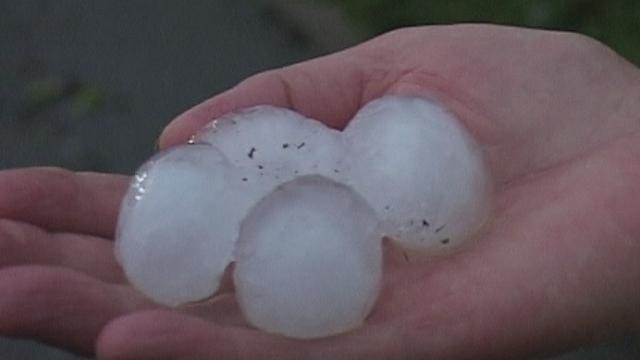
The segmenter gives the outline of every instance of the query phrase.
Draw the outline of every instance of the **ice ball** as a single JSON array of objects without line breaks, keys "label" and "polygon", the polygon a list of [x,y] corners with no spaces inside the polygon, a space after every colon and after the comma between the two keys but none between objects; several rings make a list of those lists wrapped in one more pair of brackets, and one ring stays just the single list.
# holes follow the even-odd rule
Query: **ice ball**
[{"label": "ice ball", "polygon": [[460,243],[480,228],[489,214],[491,186],[489,174],[480,148],[462,125],[449,113],[432,101],[411,97],[387,96],[368,103],[359,111],[344,132],[347,144],[345,159],[341,166],[344,171],[344,181],[360,193],[376,209],[384,234],[394,239],[407,250],[435,253]]},{"label": "ice ball", "polygon": [[362,323],[374,304],[380,287],[382,267],[381,243],[376,213],[361,196],[348,187],[321,176],[303,176],[283,184],[257,204],[242,223],[239,239],[237,243],[234,279],[238,301],[248,321],[262,330],[295,338],[314,338],[336,334],[355,328]]},{"label": "ice ball", "polygon": [[116,255],[129,280],[134,286],[159,303],[169,305],[176,305],[209,297],[218,288],[221,276],[232,258],[233,245],[238,233],[241,219],[233,209],[234,197],[228,186],[231,168],[224,155],[208,144],[180,146],[161,152],[152,158],[138,170],[122,204],[117,231],[115,247]]},{"label": "ice ball", "polygon": [[337,173],[336,165],[344,153],[344,144],[341,132],[327,127],[320,122],[306,117],[296,112],[287,109],[265,105],[260,105],[227,114],[211,123],[195,136],[194,141],[208,143],[221,150],[234,166],[242,170],[242,178],[256,186],[270,190],[277,185],[303,175],[317,174],[330,177]]}]

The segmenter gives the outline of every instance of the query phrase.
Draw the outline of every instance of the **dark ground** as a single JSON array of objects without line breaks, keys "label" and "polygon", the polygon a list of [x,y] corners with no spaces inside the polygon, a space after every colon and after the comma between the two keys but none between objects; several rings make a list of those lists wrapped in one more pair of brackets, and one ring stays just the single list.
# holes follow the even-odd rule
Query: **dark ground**
[{"label": "dark ground", "polygon": [[[301,32],[264,2],[228,1],[120,1],[89,2],[78,0],[36,0],[20,1],[0,0],[0,169],[36,165],[57,165],[75,169],[130,173],[153,152],[155,139],[169,119],[194,104],[234,84],[250,74],[310,57],[319,50],[327,50],[326,39]],[[36,345],[32,342],[0,339],[0,359],[74,359],[73,355]],[[561,357],[557,360],[636,359],[627,346],[616,344]]]}]

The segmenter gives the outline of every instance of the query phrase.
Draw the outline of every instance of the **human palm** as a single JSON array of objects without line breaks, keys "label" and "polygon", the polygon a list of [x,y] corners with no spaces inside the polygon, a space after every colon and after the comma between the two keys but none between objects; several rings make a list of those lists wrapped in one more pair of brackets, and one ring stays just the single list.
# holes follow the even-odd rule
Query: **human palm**
[{"label": "human palm", "polygon": [[206,303],[176,310],[162,309],[128,286],[112,254],[112,239],[119,202],[126,188],[127,177],[102,174],[77,174],[47,168],[0,171],[0,219],[0,253],[0,334],[36,338],[55,345],[109,359],[304,358],[359,358],[500,359],[554,352],[639,328],[640,316],[640,248],[640,72],[596,42],[574,35],[511,28],[463,25],[399,30],[337,54],[254,76],[234,88],[191,109],[168,126],[160,140],[163,147],[181,143],[211,119],[238,108],[264,103],[288,107],[340,129],[363,104],[386,93],[434,97],[457,115],[483,147],[496,182],[493,218],[476,238],[454,255],[423,262],[408,262],[392,245],[387,246],[384,287],[377,305],[364,326],[348,334],[319,340],[293,341],[246,328],[229,291]]}]

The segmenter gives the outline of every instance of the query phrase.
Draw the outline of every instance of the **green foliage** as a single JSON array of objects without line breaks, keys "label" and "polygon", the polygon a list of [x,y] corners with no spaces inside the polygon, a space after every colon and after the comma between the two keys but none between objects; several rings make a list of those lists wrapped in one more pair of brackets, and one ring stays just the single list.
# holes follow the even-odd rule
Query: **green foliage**
[{"label": "green foliage", "polygon": [[99,111],[104,104],[105,94],[103,90],[95,84],[84,82],[69,80],[63,81],[61,76],[49,76],[43,78],[35,79],[29,82],[25,86],[25,100],[20,112],[21,118],[26,119],[32,118],[39,113],[50,110],[55,107],[61,104],[69,103],[73,114],[79,116],[84,116]]},{"label": "green foliage", "polygon": [[94,84],[88,83],[80,83],[72,96],[72,111],[78,115],[84,115],[96,112],[101,108],[104,102],[105,95],[101,88]]},{"label": "green foliage", "polygon": [[635,63],[640,65],[640,0],[634,0],[458,0],[328,0],[341,6],[352,19],[366,30],[375,34],[381,33],[395,28],[413,25],[458,23],[463,22],[483,22],[579,32],[599,39]]},{"label": "green foliage", "polygon": [[64,96],[65,88],[63,83],[59,78],[51,77],[45,77],[47,78],[36,79],[31,82],[26,84],[26,91],[28,100],[32,106],[43,106],[57,101]]}]

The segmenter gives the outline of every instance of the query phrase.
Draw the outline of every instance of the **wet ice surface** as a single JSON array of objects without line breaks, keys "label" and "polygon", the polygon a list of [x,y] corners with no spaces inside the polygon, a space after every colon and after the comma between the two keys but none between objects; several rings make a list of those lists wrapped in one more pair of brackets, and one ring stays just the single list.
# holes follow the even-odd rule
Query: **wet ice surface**
[{"label": "wet ice surface", "polygon": [[380,284],[382,261],[380,235],[377,231],[377,220],[375,212],[360,195],[347,187],[320,176],[307,176],[298,178],[282,185],[259,203],[244,220],[236,250],[236,266],[234,276],[238,300],[247,319],[257,327],[267,331],[297,338],[310,338],[335,334],[354,328],[361,324],[376,300]]},{"label": "wet ice surface", "polygon": [[375,302],[381,279],[381,238],[386,234],[411,253],[435,254],[459,244],[479,229],[490,213],[490,178],[478,146],[455,118],[434,103],[417,98],[387,97],[366,104],[342,133],[289,110],[266,106],[259,106],[225,115],[197,134],[194,143],[160,153],[141,168],[122,206],[115,250],[131,283],[159,303],[176,305],[209,297],[217,290],[222,273],[231,261],[236,261],[234,277],[237,298],[247,319],[258,328],[296,338],[322,337],[349,330],[361,324]]}]

